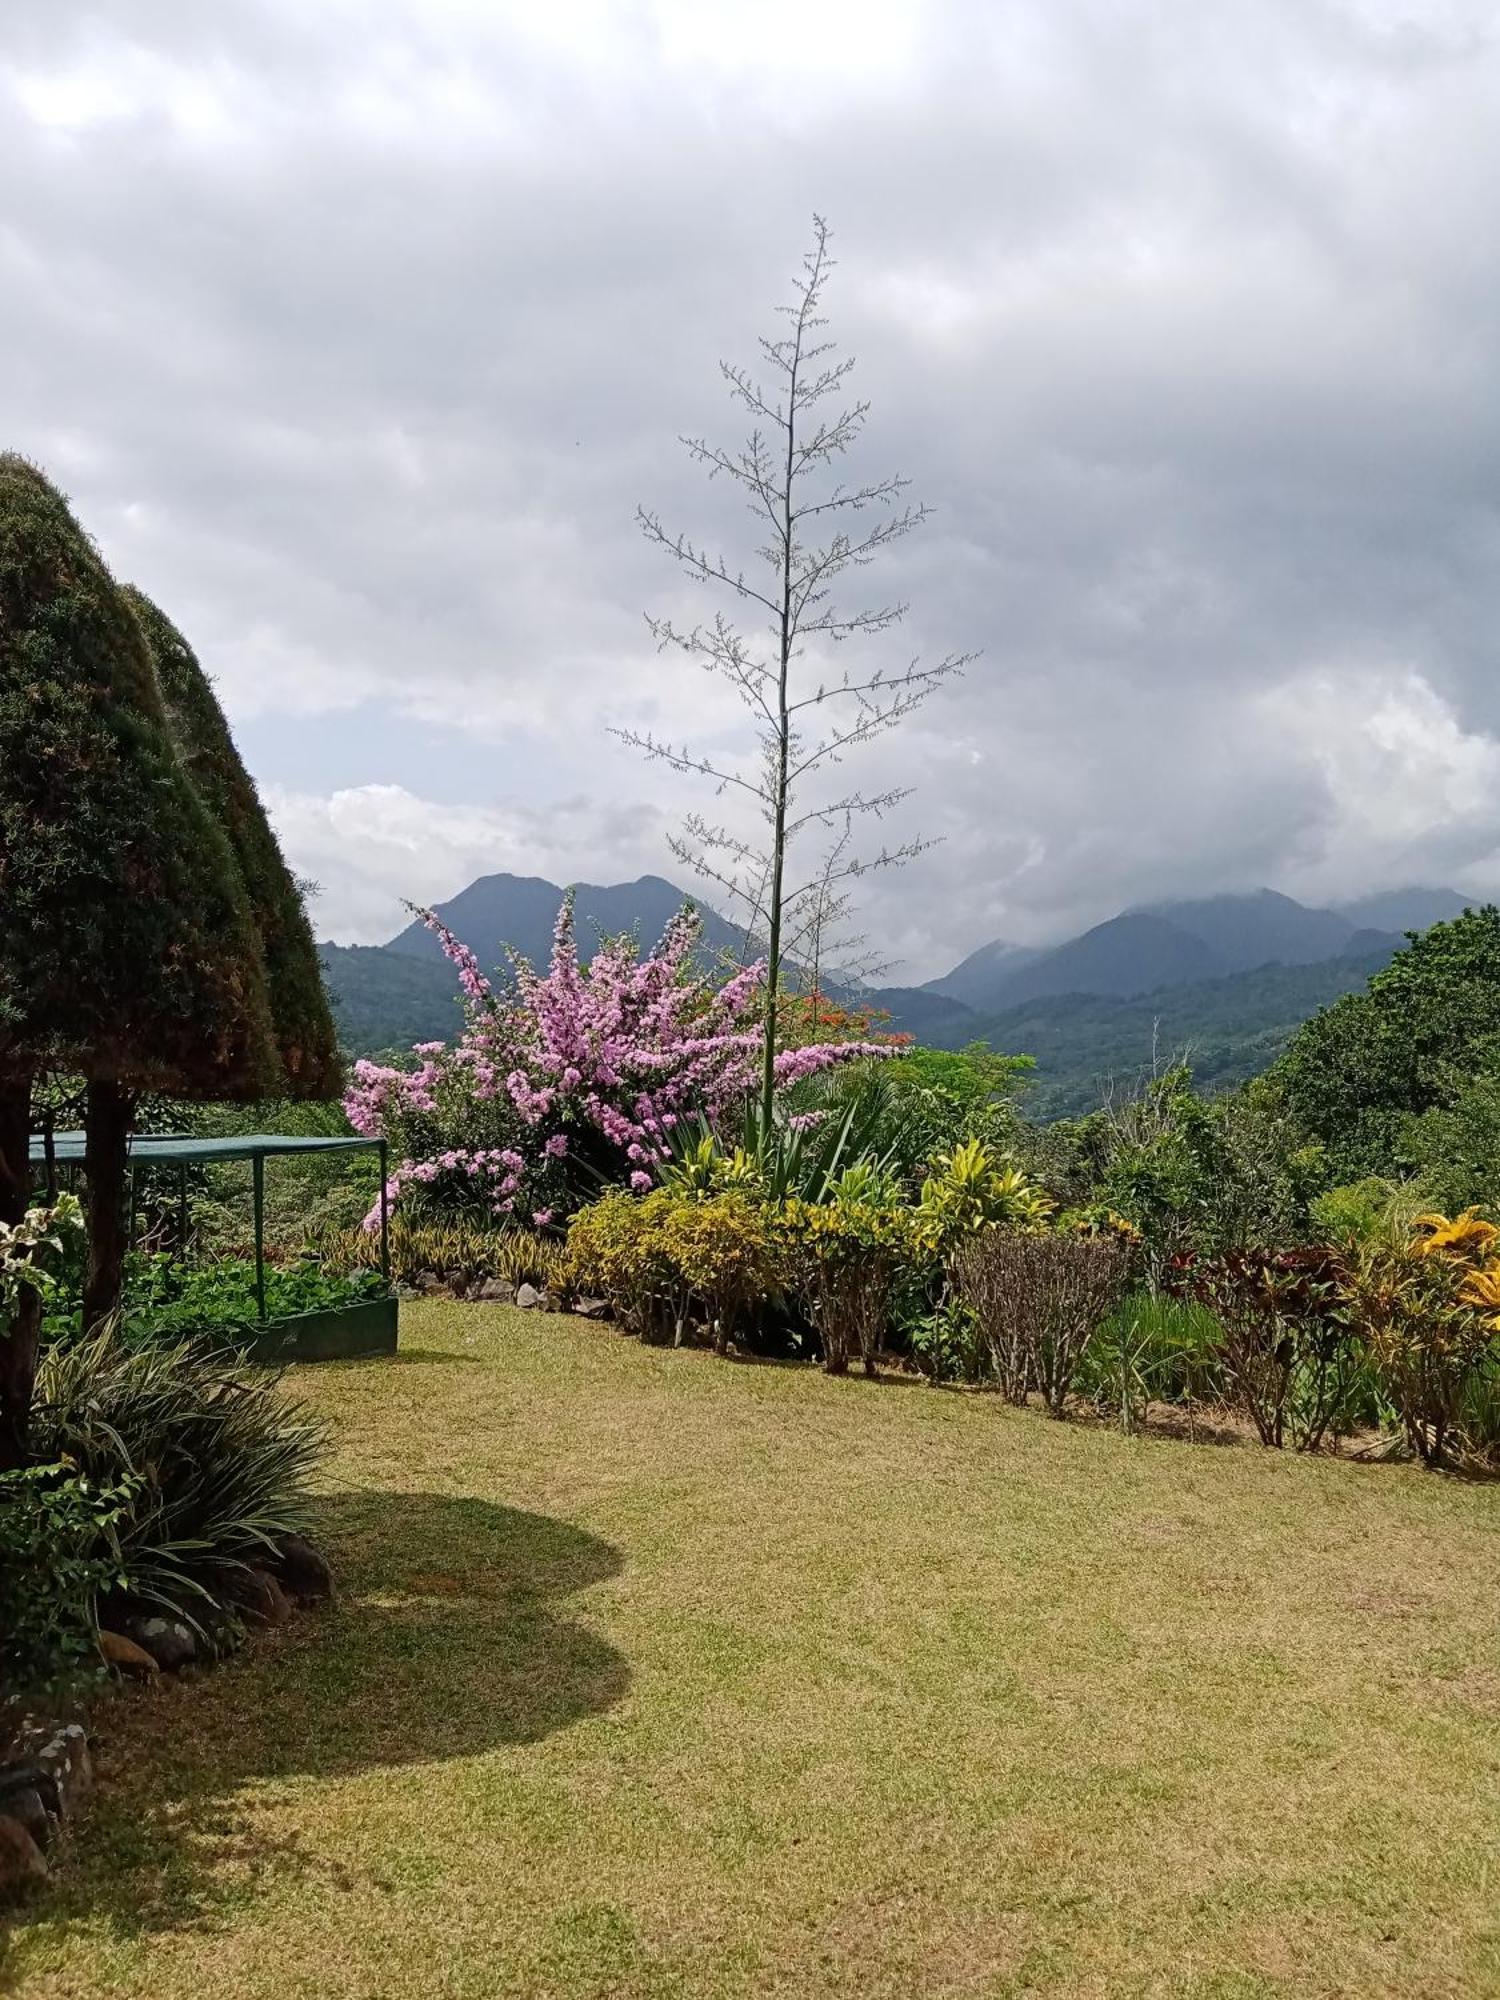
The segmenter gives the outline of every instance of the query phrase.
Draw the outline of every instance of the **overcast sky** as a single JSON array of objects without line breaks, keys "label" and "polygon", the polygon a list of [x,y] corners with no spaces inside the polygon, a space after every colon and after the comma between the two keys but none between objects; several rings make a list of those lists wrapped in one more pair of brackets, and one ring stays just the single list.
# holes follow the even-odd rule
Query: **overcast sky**
[{"label": "overcast sky", "polygon": [[829,317],[873,406],[856,472],[904,471],[934,517],[868,585],[912,606],[886,661],[979,648],[981,659],[849,777],[916,788],[892,830],[942,839],[905,872],[864,882],[864,919],[906,978],[931,976],[984,938],[1051,939],[1137,900],[1269,884],[1315,899],[1418,881],[1500,890],[1500,16],[1491,0],[929,0],[549,0],[6,0],[0,12],[0,441],[36,457],[66,489],[116,572],[158,597],[200,650],[297,869],[317,879],[319,934],[376,941],[401,926],[401,898],[439,899],[492,869],[602,882],[675,870],[665,839],[703,790],[642,763],[607,733],[623,723],[737,750],[734,716],[693,668],[655,657],[642,613],[709,616],[633,527],[636,502],[744,545],[739,518],[684,460],[678,434],[739,435],[716,362],[754,355],[821,210],[836,233]]}]

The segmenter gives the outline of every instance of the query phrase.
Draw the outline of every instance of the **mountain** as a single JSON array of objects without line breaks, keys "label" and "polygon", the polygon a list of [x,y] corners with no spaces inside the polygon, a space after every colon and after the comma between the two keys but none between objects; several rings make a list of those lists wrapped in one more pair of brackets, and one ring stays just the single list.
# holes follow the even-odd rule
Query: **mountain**
[{"label": "mountain", "polygon": [[978,948],[942,978],[927,982],[921,990],[959,1003],[968,1009],[992,1004],[992,994],[1002,989],[1007,978],[1041,955],[1036,949],[996,940]]},{"label": "mountain", "polygon": [[[342,1045],[357,1055],[407,1048],[416,1042],[451,1038],[463,1023],[457,976],[434,936],[416,919],[384,946],[343,946],[324,942],[318,949]],[[541,969],[549,965],[554,927],[565,890],[542,879],[499,874],[481,878],[435,910],[455,935],[472,948],[485,970],[505,968],[505,947],[514,947]],[[581,955],[586,959],[601,938],[632,930],[649,951],[686,900],[684,892],[658,877],[646,876],[633,883],[604,886],[579,885],[575,892],[575,927]],[[706,966],[741,955],[745,933],[715,913],[699,906],[703,921],[703,958]]]},{"label": "mountain", "polygon": [[[502,964],[508,946],[542,969],[550,962],[553,931],[565,891],[544,879],[498,874],[480,878],[434,911],[456,936],[473,949],[484,967]],[[587,958],[600,939],[633,931],[648,952],[686,900],[684,892],[661,878],[645,876],[632,883],[601,886],[581,884],[574,888],[575,929],[582,957]],[[746,940],[743,930],[701,905],[704,957],[716,961],[726,953],[738,959]],[[416,919],[383,948],[396,954],[442,960],[441,945],[423,923]]]},{"label": "mountain", "polygon": [[[972,953],[944,977],[920,988],[887,987],[862,995],[865,1003],[888,1014],[890,1027],[940,1049],[982,1040],[1003,1052],[1032,1054],[1038,1066],[1028,1105],[1034,1117],[1062,1116],[1097,1104],[1103,1079],[1129,1080],[1153,1060],[1190,1048],[1199,1080],[1209,1089],[1241,1081],[1272,1062],[1291,1031],[1319,1007],[1360,986],[1402,946],[1402,933],[1461,912],[1465,899],[1448,890],[1416,888],[1362,899],[1333,911],[1312,909],[1271,891],[1159,904],[1127,911],[1054,948],[1040,950],[997,941]],[[462,1019],[456,977],[426,928],[414,923],[383,947],[319,946],[341,1040],[356,1055],[451,1037]],[[538,878],[495,875],[482,878],[439,908],[439,914],[488,967],[502,962],[504,942],[545,966],[563,890]],[[577,933],[585,955],[599,937],[632,930],[649,949],[684,899],[680,889],[649,875],[629,884],[580,886],[576,893]],[[705,958],[740,954],[744,938],[736,926],[705,910]]]},{"label": "mountain", "polygon": [[1325,961],[1346,949],[1357,925],[1345,914],[1306,906],[1278,892],[1263,888],[1253,893],[1153,905],[1151,912],[1200,941],[1211,952],[1220,972],[1231,973],[1273,963],[1292,965]]},{"label": "mountain", "polygon": [[318,951],[341,1046],[357,1056],[408,1048],[418,1042],[452,1038],[463,1024],[457,978],[446,960],[398,953],[387,946],[344,946],[321,942]]},{"label": "mountain", "polygon": [[982,947],[924,989],[958,1000],[977,1013],[990,1013],[1048,995],[1111,994],[1123,998],[1274,964],[1322,964],[1348,953],[1365,957],[1409,927],[1421,927],[1462,910],[1463,900],[1450,891],[1416,889],[1372,897],[1341,910],[1312,908],[1280,893],[1263,888],[1253,893],[1164,902],[1131,909],[1058,946],[1038,951],[1000,941]]},{"label": "mountain", "polygon": [[1340,913],[1358,927],[1397,933],[1425,930],[1438,922],[1451,920],[1477,904],[1478,899],[1462,897],[1450,889],[1413,887],[1406,889],[1379,893],[1339,906]]},{"label": "mountain", "polygon": [[1101,994],[1128,997],[1165,986],[1186,984],[1209,978],[1223,969],[1214,951],[1199,938],[1160,915],[1141,911],[1123,913],[1023,966],[1003,979],[995,1005],[1013,1007],[1025,1001],[1062,994]]},{"label": "mountain", "polygon": [[1390,960],[1402,940],[1388,938],[1375,950],[1302,965],[1269,965],[1134,998],[1098,994],[1048,995],[985,1017],[971,1017],[960,1033],[933,1037],[937,1046],[956,1046],[980,1038],[999,1052],[1032,1054],[1037,1065],[1023,1099],[1027,1115],[1042,1120],[1081,1114],[1097,1107],[1110,1081],[1126,1087],[1152,1065],[1186,1053],[1200,1088],[1210,1091],[1230,1087],[1260,1073],[1276,1059],[1292,1032],[1317,1009],[1362,986]]}]

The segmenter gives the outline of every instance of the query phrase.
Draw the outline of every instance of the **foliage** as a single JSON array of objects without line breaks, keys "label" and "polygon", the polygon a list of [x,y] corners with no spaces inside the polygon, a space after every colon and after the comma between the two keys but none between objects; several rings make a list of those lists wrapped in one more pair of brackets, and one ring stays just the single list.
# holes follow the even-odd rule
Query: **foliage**
[{"label": "foliage", "polygon": [[1140,1427],[1150,1402],[1192,1403],[1212,1399],[1220,1393],[1223,1379],[1219,1360],[1220,1327],[1210,1312],[1192,1300],[1139,1290],[1127,1296],[1103,1321],[1083,1352],[1076,1380],[1077,1388],[1102,1411],[1112,1412],[1127,1435]]},{"label": "foliage", "polygon": [[64,1191],[51,1206],[30,1208],[17,1224],[0,1223],[0,1339],[5,1338],[22,1287],[46,1293],[56,1270],[82,1233],[82,1212],[76,1197]]},{"label": "foliage", "polygon": [[138,1481],[128,1475],[99,1486],[66,1463],[53,1463],[0,1473],[0,1639],[0,1690],[19,1692],[44,1689],[97,1667],[97,1603],[102,1594],[125,1587],[119,1532],[138,1490]]},{"label": "foliage", "polygon": [[0,455],[0,1059],[10,1069],[61,1062],[91,1077],[232,1095],[265,1089],[276,1077],[264,966],[245,889],[224,834],[198,793],[171,734],[148,644],[131,610],[61,497],[40,472],[14,455]]},{"label": "foliage", "polygon": [[1485,1428],[1484,1384],[1497,1364],[1496,1328],[1500,1326],[1500,1260],[1495,1227],[1471,1210],[1451,1219],[1439,1214],[1421,1216],[1410,1228],[1396,1215],[1384,1230],[1355,1244],[1344,1259],[1343,1315],[1352,1332],[1362,1341],[1401,1422],[1409,1447],[1428,1465],[1450,1458],[1468,1407],[1481,1434]]},{"label": "foliage", "polygon": [[[226,1259],[202,1266],[187,1264],[163,1252],[129,1258],[119,1322],[121,1339],[127,1346],[174,1345],[186,1340],[227,1347],[243,1345],[253,1338],[260,1323],[254,1264],[250,1260]],[[343,1307],[385,1293],[379,1273],[367,1268],[345,1275],[330,1271],[320,1259],[304,1258],[285,1266],[265,1266],[266,1313],[269,1319]],[[46,1342],[77,1342],[84,1334],[84,1314],[77,1291],[58,1284],[49,1288],[42,1328]]]},{"label": "foliage", "polygon": [[1367,1241],[1387,1231],[1395,1218],[1413,1219],[1422,1204],[1415,1192],[1378,1176],[1369,1176],[1359,1181],[1334,1187],[1314,1199],[1309,1208],[1314,1229],[1323,1240],[1338,1245],[1349,1245]]},{"label": "foliage", "polygon": [[1173,1261],[1193,1249],[1225,1249],[1262,1241],[1298,1243],[1311,1233],[1309,1205],[1328,1180],[1323,1149],[1308,1142],[1274,1087],[1259,1082],[1230,1098],[1208,1101],[1195,1093],[1187,1066],[1179,1064],[1144,1079],[1087,1119],[1043,1133],[1020,1147],[1021,1159],[1067,1204],[1097,1214],[1117,1214],[1138,1233],[1143,1270],[1158,1289]]},{"label": "foliage", "polygon": [[[489,1278],[532,1285],[558,1294],[566,1288],[565,1251],[557,1238],[465,1215],[430,1220],[398,1212],[389,1222],[389,1242],[392,1278],[408,1284],[429,1271],[452,1285],[471,1288]],[[312,1249],[323,1269],[331,1274],[366,1274],[374,1268],[378,1253],[378,1242],[363,1228],[319,1232],[312,1240]]]},{"label": "foliage", "polygon": [[913,1361],[922,1374],[935,1383],[959,1381],[977,1382],[984,1372],[986,1352],[975,1312],[965,1301],[945,1293],[934,1306],[923,1296],[919,1310],[907,1319],[903,1329]]},{"label": "foliage", "polygon": [[1054,1207],[1048,1196],[1015,1165],[1001,1162],[979,1138],[970,1138],[932,1162],[932,1170],[923,1183],[916,1213],[921,1236],[935,1254],[946,1255],[966,1237],[1001,1223],[1015,1229],[1040,1228]]},{"label": "foliage", "polygon": [[881,1150],[888,1116],[878,1073],[865,1072],[857,1089],[835,1095],[825,1110],[786,1113],[777,1105],[769,1122],[762,1118],[758,1099],[748,1098],[716,1122],[703,1115],[680,1122],[671,1135],[668,1159],[658,1168],[662,1184],[686,1192],[701,1192],[731,1187],[752,1190],[773,1204],[792,1198],[815,1203],[827,1200],[835,1183],[856,1163],[865,1162],[884,1174],[894,1165],[890,1152]]},{"label": "foliage", "polygon": [[1192,1266],[1190,1279],[1193,1295],[1212,1312],[1220,1325],[1219,1358],[1227,1387],[1253,1421],[1262,1443],[1279,1449],[1289,1437],[1298,1450],[1317,1450],[1327,1436],[1347,1429],[1358,1372],[1340,1302],[1340,1273],[1336,1257],[1326,1249],[1315,1247],[1297,1250],[1232,1250]]},{"label": "foliage", "polygon": [[951,1260],[959,1295],[974,1311],[998,1386],[1010,1401],[1020,1404],[1035,1389],[1051,1415],[1061,1417],[1077,1366],[1091,1337],[1120,1297],[1128,1269],[1126,1248],[1115,1237],[986,1229],[963,1240]]},{"label": "foliage", "polygon": [[1446,1211],[1478,1204],[1500,1204],[1500,1047],[1489,1041],[1473,1052],[1474,1069],[1453,1072],[1444,1088],[1444,1102],[1405,1119],[1396,1132],[1393,1151],[1395,1167],[1418,1181],[1429,1203]]},{"label": "foliage", "polygon": [[873,1375],[890,1328],[896,1283],[903,1268],[926,1254],[912,1212],[897,1201],[892,1185],[866,1162],[846,1171],[822,1203],[810,1203],[794,1197],[779,1205],[775,1228],[791,1283],[800,1296],[822,1347],[824,1368],[831,1374],[844,1374],[855,1351],[861,1356],[866,1373]]},{"label": "foliage", "polygon": [[[654,957],[639,961],[632,939],[605,940],[583,968],[574,937],[570,902],[559,914],[550,968],[544,976],[515,958],[515,999],[500,999],[470,953],[434,919],[427,918],[458,969],[468,997],[468,1025],[458,1044],[420,1047],[413,1070],[358,1064],[345,1107],[356,1131],[387,1136],[398,1158],[390,1193],[427,1209],[522,1217],[543,1228],[610,1183],[648,1188],[682,1121],[725,1114],[751,1091],[760,1067],[765,1033],[759,1016],[764,967],[752,964],[716,988],[693,970],[700,920],[686,909],[669,926]],[[841,1042],[785,1049],[774,1059],[774,1079],[782,1089],[842,1062],[886,1053],[871,1043]]]},{"label": "foliage", "polygon": [[1366,992],[1343,998],[1308,1021],[1292,1040],[1274,1071],[1296,1119],[1326,1146],[1339,1178],[1350,1180],[1400,1169],[1411,1120],[1460,1099],[1468,1079],[1485,1069],[1500,1026],[1500,910],[1487,906],[1433,927],[1415,939],[1369,982]]},{"label": "foliage", "polygon": [[35,1432],[42,1458],[72,1466],[96,1493],[116,1493],[129,1484],[130,1501],[113,1528],[131,1599],[180,1615],[201,1628],[233,1594],[247,1564],[272,1552],[282,1536],[307,1527],[308,1480],[327,1450],[326,1428],[264,1372],[194,1345],[132,1347],[110,1326],[72,1344],[46,1350],[38,1376]]}]

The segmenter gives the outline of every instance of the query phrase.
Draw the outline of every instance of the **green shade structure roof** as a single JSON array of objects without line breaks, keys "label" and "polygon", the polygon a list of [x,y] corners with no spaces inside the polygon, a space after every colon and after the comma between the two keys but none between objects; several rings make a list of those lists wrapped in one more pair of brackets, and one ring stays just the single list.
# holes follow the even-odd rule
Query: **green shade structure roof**
[{"label": "green shade structure roof", "polygon": [[[136,1164],[170,1163],[181,1164],[362,1149],[382,1149],[384,1140],[361,1137],[299,1137],[271,1134],[255,1134],[216,1138],[186,1135],[136,1135],[129,1142],[129,1158]],[[53,1136],[52,1153],[58,1164],[85,1161],[85,1135],[81,1132],[60,1132]],[[30,1159],[36,1164],[46,1160],[45,1139],[35,1135],[30,1142]]]},{"label": "green shade structure roof", "polygon": [[[265,1161],[269,1157],[375,1149],[382,1159],[379,1203],[380,1267],[387,1284],[390,1280],[388,1183],[385,1176],[386,1140],[376,1137],[297,1137],[273,1134],[251,1134],[217,1138],[189,1135],[135,1135],[129,1140],[127,1165],[173,1165],[178,1168],[182,1221],[181,1236],[186,1237],[188,1166],[194,1163],[248,1159],[251,1164],[257,1306],[260,1322],[267,1320],[265,1280],[264,1208]],[[53,1165],[86,1164],[86,1134],[72,1131],[52,1134],[51,1153]],[[29,1148],[31,1163],[44,1164],[48,1158],[46,1138],[33,1136]]]}]

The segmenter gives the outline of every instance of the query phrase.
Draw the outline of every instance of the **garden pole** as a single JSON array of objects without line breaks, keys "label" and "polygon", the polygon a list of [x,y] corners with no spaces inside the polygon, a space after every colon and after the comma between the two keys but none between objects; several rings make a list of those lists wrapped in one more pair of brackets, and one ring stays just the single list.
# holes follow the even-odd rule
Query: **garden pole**
[{"label": "garden pole", "polygon": [[387,1142],[381,1138],[378,1145],[380,1185],[380,1199],[381,1267],[383,1280],[389,1289],[391,1275],[389,1241],[389,1227],[387,1181]]},{"label": "garden pole", "polygon": [[185,1260],[187,1243],[188,1211],[188,1169],[185,1161],[179,1164],[179,1178],[178,1224],[179,1228],[178,1251],[179,1259]]},{"label": "garden pole", "polygon": [[266,1320],[266,1308],[264,1262],[264,1155],[258,1152],[252,1156],[256,1288],[259,1318],[263,1324]]}]

